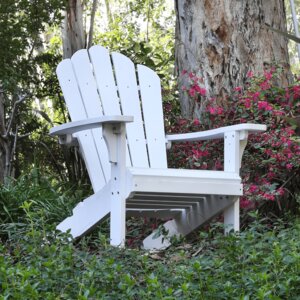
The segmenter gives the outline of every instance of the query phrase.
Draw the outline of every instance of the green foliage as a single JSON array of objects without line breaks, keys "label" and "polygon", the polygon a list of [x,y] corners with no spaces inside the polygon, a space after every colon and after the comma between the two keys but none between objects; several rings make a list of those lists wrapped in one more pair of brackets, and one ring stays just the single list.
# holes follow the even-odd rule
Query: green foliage
[{"label": "green foliage", "polygon": [[[237,235],[222,236],[217,225],[208,231],[201,232],[197,242],[172,248],[167,251],[153,254],[133,249],[123,250],[107,246],[102,237],[95,239],[93,247],[84,240],[74,245],[68,241],[68,235],[54,234],[54,229],[51,223],[43,222],[43,229],[31,226],[17,239],[10,239],[0,245],[0,299],[195,299],[296,299],[300,293],[300,220],[296,219],[287,223],[278,222],[271,231],[266,225],[257,221],[247,230]],[[29,224],[34,223],[37,216],[33,211],[34,203],[24,202],[23,207]]]},{"label": "green foliage", "polygon": [[108,30],[96,33],[94,39],[94,44],[100,44],[107,47],[112,50],[121,52],[132,59],[136,63],[145,65],[151,68],[157,72],[161,78],[163,87],[167,89],[174,85],[173,71],[174,67],[174,42],[175,20],[174,13],[168,1],[156,0],[152,1],[127,1],[119,3],[117,12],[114,13]]},{"label": "green foliage", "polygon": [[86,194],[84,187],[78,189],[73,186],[69,186],[56,177],[49,178],[43,177],[38,168],[33,168],[30,174],[21,176],[16,180],[11,178],[6,184],[0,187],[0,238],[6,239],[14,236],[18,237],[28,230],[29,226],[34,226],[35,230],[41,230],[47,224],[58,223],[70,214],[76,203],[78,203]]},{"label": "green foliage", "polygon": [[11,90],[15,88],[17,84],[31,76],[36,73],[35,66],[33,62],[34,54],[33,52],[43,45],[40,34],[45,31],[46,27],[61,20],[61,10],[64,6],[64,0],[56,0],[46,1],[36,0],[34,1],[24,0],[13,1],[9,0],[0,2],[0,37],[1,41],[0,58],[1,69],[0,72],[0,82],[5,88]]}]

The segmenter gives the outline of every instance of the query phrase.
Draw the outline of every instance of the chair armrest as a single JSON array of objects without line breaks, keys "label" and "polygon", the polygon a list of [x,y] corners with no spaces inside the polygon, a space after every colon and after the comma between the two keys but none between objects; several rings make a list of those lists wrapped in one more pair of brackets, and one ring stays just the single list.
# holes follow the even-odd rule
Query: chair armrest
[{"label": "chair armrest", "polygon": [[198,132],[181,134],[176,134],[166,135],[166,139],[168,143],[171,142],[190,142],[195,141],[215,139],[219,139],[224,138],[225,133],[235,131],[249,133],[261,132],[266,131],[266,125],[246,123],[241,124],[228,126],[210,130]]},{"label": "chair armrest", "polygon": [[100,127],[104,124],[113,124],[113,123],[117,124],[129,122],[133,122],[133,117],[131,116],[121,116],[115,115],[117,116],[105,116],[83,120],[71,122],[51,128],[50,130],[50,134],[51,136],[56,135],[70,135],[77,132],[81,131]]}]

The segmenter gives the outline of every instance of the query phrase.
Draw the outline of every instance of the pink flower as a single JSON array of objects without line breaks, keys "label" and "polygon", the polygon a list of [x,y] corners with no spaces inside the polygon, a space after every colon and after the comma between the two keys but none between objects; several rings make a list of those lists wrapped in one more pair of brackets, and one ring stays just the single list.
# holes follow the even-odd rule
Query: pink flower
[{"label": "pink flower", "polygon": [[249,208],[253,206],[253,203],[252,202],[248,200],[243,197],[243,198],[240,199],[240,207],[243,208]]},{"label": "pink flower", "polygon": [[187,72],[187,70],[182,70],[181,74],[182,76],[186,74]]},{"label": "pink flower", "polygon": [[265,81],[260,84],[260,87],[262,90],[266,90],[270,88],[270,83],[269,85],[268,81]]},{"label": "pink flower", "polygon": [[277,190],[277,191],[280,196],[283,196],[285,193],[284,189],[281,187]]},{"label": "pink flower", "polygon": [[212,106],[210,106],[206,109],[208,110],[210,114],[215,115],[220,115],[224,112],[223,108],[218,106],[214,107]]},{"label": "pink flower", "polygon": [[250,98],[246,98],[245,100],[244,98],[244,104],[246,108],[250,108],[251,106],[251,99]]},{"label": "pink flower", "polygon": [[259,189],[258,188],[256,185],[252,184],[251,186],[250,184],[249,191],[251,193],[255,192]]},{"label": "pink flower", "polygon": [[248,71],[246,76],[248,77],[246,78],[252,78],[254,74],[253,71]]},{"label": "pink flower", "polygon": [[239,92],[243,89],[239,86],[234,88],[235,91]]},{"label": "pink flower", "polygon": [[195,97],[196,92],[194,88],[190,88],[188,92],[191,97]]},{"label": "pink flower", "polygon": [[191,79],[196,75],[194,73],[190,72],[188,76],[189,76],[190,80]]},{"label": "pink flower", "polygon": [[216,113],[216,109],[214,107],[210,106],[209,105],[208,110],[210,113],[211,114],[215,115],[214,114]]},{"label": "pink flower", "polygon": [[265,199],[273,201],[275,200],[275,196],[271,194],[267,193],[264,193],[263,196]]},{"label": "pink flower", "polygon": [[223,109],[222,107],[217,107],[216,110],[217,110],[217,114],[220,115],[222,114],[224,110]]},{"label": "pink flower", "polygon": [[205,96],[206,94],[206,89],[202,88],[200,90],[200,95]]},{"label": "pink flower", "polygon": [[206,89],[202,88],[198,85],[195,85],[194,87],[197,92],[202,96],[205,96],[206,94]]},{"label": "pink flower", "polygon": [[200,150],[192,149],[192,152],[196,159],[197,158],[209,156],[207,155],[209,154],[207,150],[202,151]]},{"label": "pink flower", "polygon": [[268,80],[272,79],[272,71],[268,72],[266,71],[265,70],[264,75],[267,81]]},{"label": "pink flower", "polygon": [[293,168],[293,165],[289,163],[287,165],[286,163],[286,168],[290,170],[291,169]]},{"label": "pink flower", "polygon": [[194,119],[193,124],[194,125],[196,126],[200,124],[200,121],[198,119]]},{"label": "pink flower", "polygon": [[252,97],[253,100],[255,101],[259,99],[260,93],[258,92],[254,92],[256,93],[249,93],[249,96]]},{"label": "pink flower", "polygon": [[272,106],[269,105],[268,102],[264,101],[259,101],[258,104],[258,109],[263,110],[270,111],[272,110]]}]

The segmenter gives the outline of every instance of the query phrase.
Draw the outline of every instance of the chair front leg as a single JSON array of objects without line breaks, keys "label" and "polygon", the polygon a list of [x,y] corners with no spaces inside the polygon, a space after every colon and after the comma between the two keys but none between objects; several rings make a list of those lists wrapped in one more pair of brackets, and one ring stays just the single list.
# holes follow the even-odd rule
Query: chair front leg
[{"label": "chair front leg", "polygon": [[[248,132],[244,131],[234,131],[225,133],[224,138],[224,171],[229,172],[233,172],[239,174],[241,165],[242,156],[247,143]],[[233,203],[228,207],[224,211],[224,220],[225,234],[229,233],[231,230],[238,231],[240,230],[240,208],[239,197],[233,195]]]},{"label": "chair front leg", "polygon": [[110,198],[111,202],[110,219],[110,244],[114,246],[124,247],[125,243],[126,225],[126,151],[125,123],[119,123],[117,124],[107,124],[103,125],[103,136],[107,144],[111,166],[111,178],[110,183],[111,191]]}]

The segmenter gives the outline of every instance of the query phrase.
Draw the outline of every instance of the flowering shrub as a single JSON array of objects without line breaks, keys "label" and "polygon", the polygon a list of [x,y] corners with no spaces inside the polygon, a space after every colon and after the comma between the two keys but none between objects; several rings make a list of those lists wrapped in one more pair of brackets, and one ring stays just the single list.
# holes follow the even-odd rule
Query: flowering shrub
[{"label": "flowering shrub", "polygon": [[[280,209],[294,204],[293,195],[299,191],[300,153],[299,136],[296,132],[298,129],[294,117],[300,114],[300,85],[298,80],[294,85],[284,89],[276,86],[277,70],[272,69],[255,78],[252,71],[247,74],[248,80],[245,87],[236,87],[233,94],[222,102],[218,99],[206,97],[206,92],[203,86],[203,80],[195,74],[184,72],[181,76],[188,76],[190,84],[183,88],[194,101],[202,104],[195,107],[201,108],[201,120],[188,120],[175,117],[169,114],[168,125],[168,131],[174,133],[195,131],[242,123],[253,123],[266,124],[268,129],[266,133],[254,134],[249,136],[248,144],[244,153],[241,174],[244,185],[244,195],[241,199],[241,207],[248,208],[253,208],[271,201],[277,203],[276,207]],[[191,168],[221,170],[223,169],[223,142],[219,140],[203,142],[174,144],[169,156],[169,163],[171,167],[187,167]],[[170,104],[167,104],[168,110],[171,111]]]}]

